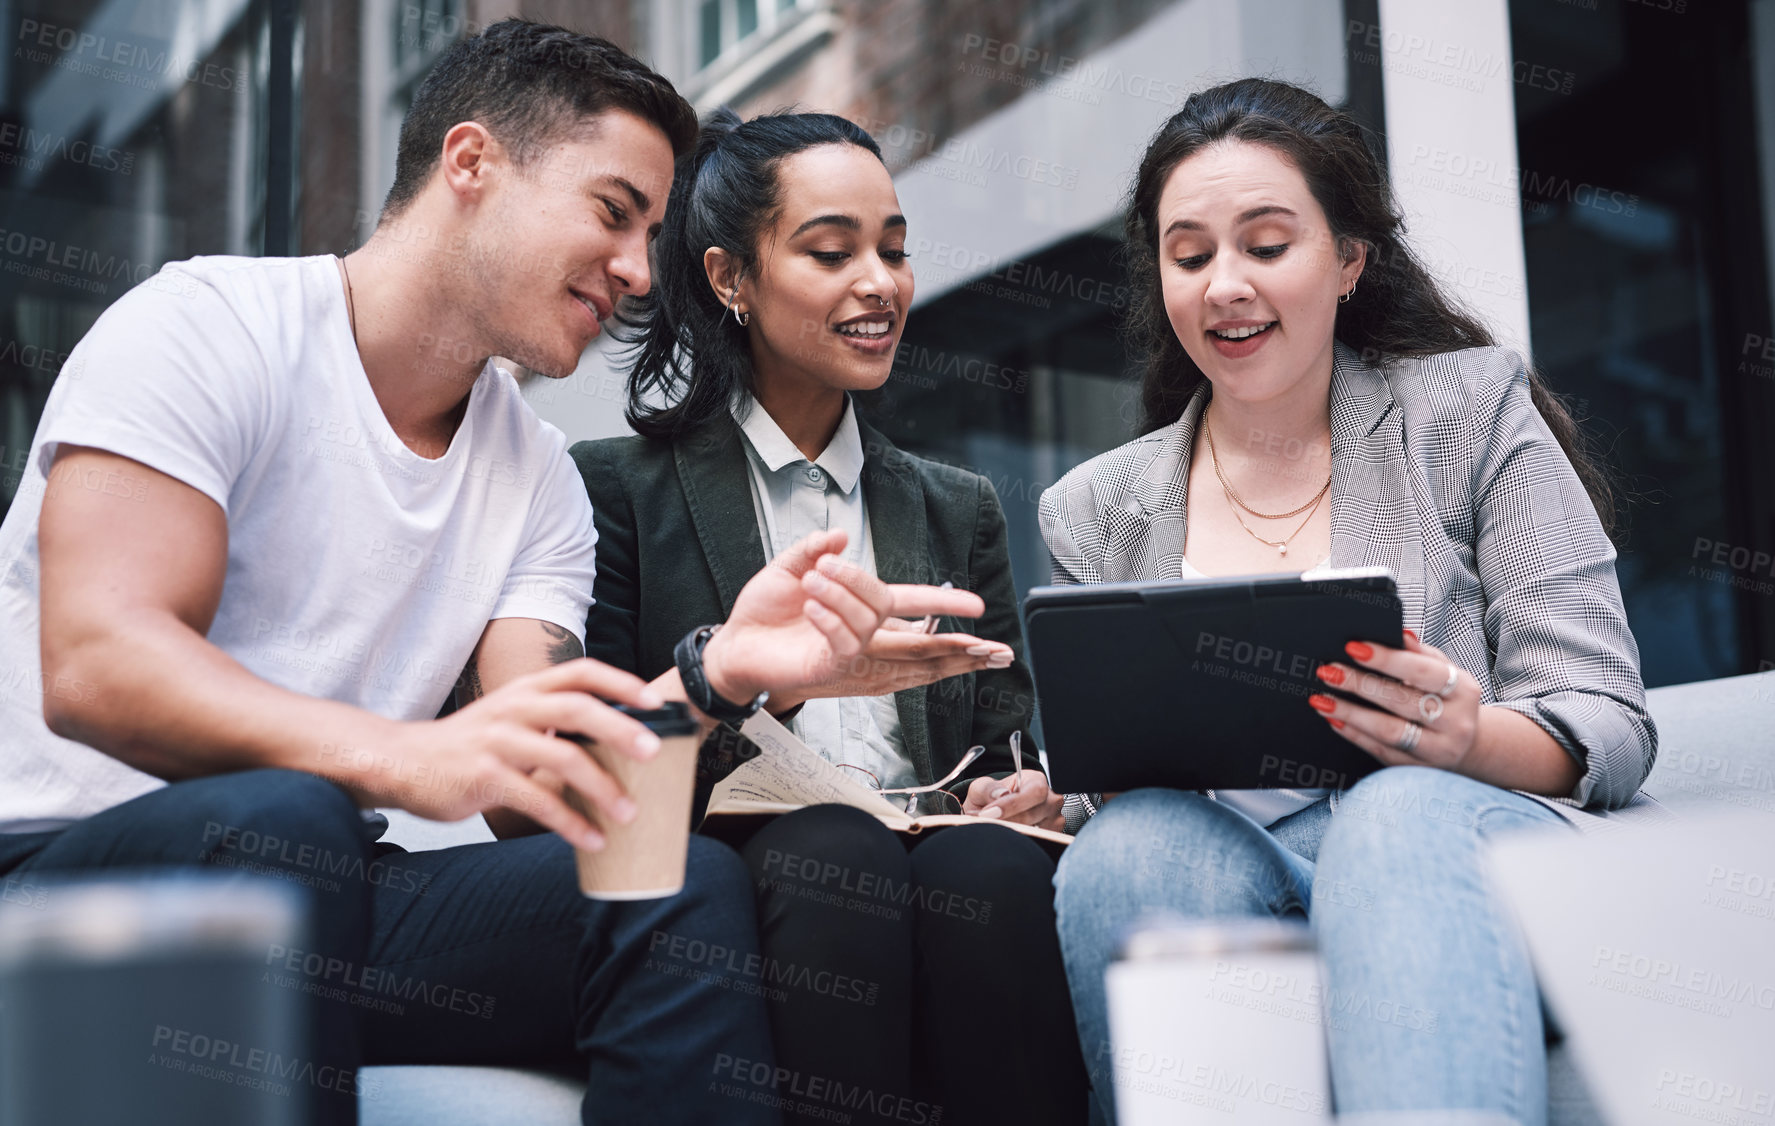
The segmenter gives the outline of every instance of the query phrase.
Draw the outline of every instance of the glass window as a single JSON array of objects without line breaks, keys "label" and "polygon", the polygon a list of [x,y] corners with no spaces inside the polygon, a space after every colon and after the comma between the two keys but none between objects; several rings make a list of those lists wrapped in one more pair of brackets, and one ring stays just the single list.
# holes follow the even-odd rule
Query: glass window
[{"label": "glass window", "polygon": [[262,0],[171,0],[151,6],[151,16],[132,4],[71,5],[53,0],[25,0],[6,6],[10,56],[0,74],[0,308],[0,511],[15,494],[41,410],[69,352],[108,305],[168,262],[201,254],[260,254],[266,234],[269,5]]},{"label": "glass window", "polygon": [[722,48],[721,31],[721,0],[703,0],[700,6],[700,39],[699,66],[706,66],[719,56]]},{"label": "glass window", "polygon": [[[1762,229],[1755,179],[1736,171],[1754,133],[1744,60],[1746,4],[1725,0],[1676,11],[1650,4],[1556,5],[1513,0],[1511,8],[1522,209],[1535,360],[1553,388],[1569,396],[1621,482],[1627,501],[1618,572],[1649,686],[1743,672],[1749,662],[1740,626],[1771,600],[1736,584],[1730,549],[1748,544],[1750,514],[1731,505],[1730,465],[1751,421],[1734,409],[1743,377],[1735,373],[1741,326],[1766,323],[1766,265],[1742,233]],[[1713,544],[1727,544],[1725,567],[1711,562]],[[1739,306],[1757,305],[1749,321]]]},{"label": "glass window", "polygon": [[715,0],[700,0],[697,7],[696,34],[696,55],[698,68],[702,69],[733,52],[743,53],[747,49],[754,49],[776,31],[788,26],[786,17],[802,5],[803,0]]}]

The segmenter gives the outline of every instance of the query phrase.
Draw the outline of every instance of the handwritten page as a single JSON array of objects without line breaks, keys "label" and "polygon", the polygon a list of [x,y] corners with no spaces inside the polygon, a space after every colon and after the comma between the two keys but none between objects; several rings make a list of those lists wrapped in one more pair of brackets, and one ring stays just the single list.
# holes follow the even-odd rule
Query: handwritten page
[{"label": "handwritten page", "polygon": [[709,801],[710,811],[735,811],[730,803],[791,807],[832,803],[854,806],[892,825],[905,826],[914,820],[868,786],[852,779],[817,753],[772,716],[761,710],[743,725],[740,731],[761,749],[761,754],[747,761],[715,785]]},{"label": "handwritten page", "polygon": [[740,729],[761,751],[714,786],[705,819],[725,814],[785,813],[810,805],[834,803],[852,806],[876,817],[890,828],[911,833],[950,826],[992,823],[1062,848],[1071,843],[1071,836],[1030,825],[999,821],[983,822],[980,818],[963,815],[910,816],[891,800],[848,776],[767,713],[760,710]]}]

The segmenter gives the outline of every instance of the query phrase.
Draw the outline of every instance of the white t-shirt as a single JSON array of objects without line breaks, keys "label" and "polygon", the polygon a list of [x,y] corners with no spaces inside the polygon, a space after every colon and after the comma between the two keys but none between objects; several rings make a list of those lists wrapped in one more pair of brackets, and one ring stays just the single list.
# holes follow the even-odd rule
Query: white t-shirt
[{"label": "white t-shirt", "polygon": [[0,528],[0,832],[47,828],[93,814],[165,784],[107,755],[49,732],[41,715],[44,692],[91,693],[93,686],[43,682],[39,658],[38,521],[46,488],[91,487],[122,497],[145,495],[146,480],[126,474],[103,480],[47,479],[59,442],[121,454],[190,485],[223,506],[230,530],[225,581],[208,639],[260,678],[294,692],[344,702],[399,721],[435,717],[490,619],[521,616],[555,623],[582,638],[593,583],[595,534],[590,504],[559,430],[541,421],[523,401],[512,375],[489,364],[473,382],[466,413],[445,455],[432,461],[411,452],[388,424],[359,361],[334,256],[295,259],[199,258],[169,265],[109,308],[71,354],[43,412],[14,502]]}]

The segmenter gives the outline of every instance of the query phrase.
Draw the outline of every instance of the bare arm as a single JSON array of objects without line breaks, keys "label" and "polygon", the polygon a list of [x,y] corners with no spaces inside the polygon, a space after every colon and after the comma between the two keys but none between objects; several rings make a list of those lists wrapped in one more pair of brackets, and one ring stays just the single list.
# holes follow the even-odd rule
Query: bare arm
[{"label": "bare arm", "polygon": [[[40,519],[42,671],[92,686],[92,692],[45,695],[45,722],[58,734],[82,741],[142,771],[171,781],[263,766],[301,770],[330,777],[365,805],[396,806],[429,818],[457,819],[497,804],[524,809],[549,827],[588,842],[596,836],[590,825],[555,795],[532,782],[528,775],[545,766],[596,798],[614,788],[573,743],[543,735],[551,726],[631,745],[647,732],[592,697],[640,701],[645,687],[639,679],[590,661],[578,661],[508,684],[499,697],[439,721],[401,722],[343,704],[283,690],[257,677],[207,640],[226,572],[228,529],[222,509],[200,491],[124,457],[82,447],[62,449],[52,469]],[[120,479],[133,482],[122,497],[81,483]]]},{"label": "bare arm", "polygon": [[[207,640],[226,574],[228,529],[224,512],[202,492],[134,461],[97,450],[69,446],[53,466],[40,520],[42,659],[44,675],[92,686],[92,692],[45,695],[45,718],[51,729],[168,781],[265,766],[301,770],[330,777],[366,805],[394,806],[433,819],[452,820],[506,806],[590,849],[602,845],[602,836],[537,777],[562,779],[612,816],[623,820],[625,799],[616,785],[577,745],[550,732],[570,731],[645,758],[658,743],[649,731],[601,701],[651,708],[683,693],[674,668],[650,687],[626,672],[572,654],[536,622],[488,627],[463,685],[482,695],[443,720],[404,722],[278,688],[253,674]],[[711,682],[727,699],[746,699],[768,686],[793,692],[831,678],[836,665],[860,653],[885,617],[923,614],[978,615],[979,601],[967,592],[888,586],[826,555],[844,547],[842,532],[807,539],[753,581],[705,658]],[[132,482],[121,497],[83,483],[122,479]],[[939,662],[913,659],[935,677]]]},{"label": "bare arm", "polygon": [[[1378,645],[1348,647],[1353,664],[1335,663],[1319,668],[1319,679],[1362,698],[1374,706],[1318,694],[1310,701],[1342,736],[1388,765],[1426,765],[1454,771],[1496,786],[1550,796],[1567,796],[1584,772],[1580,764],[1534,721],[1509,708],[1483,704],[1479,682],[1408,631],[1404,650]],[[1400,747],[1415,739],[1409,751]]]},{"label": "bare arm", "polygon": [[1496,786],[1538,794],[1562,797],[1571,793],[1584,773],[1584,768],[1536,723],[1518,712],[1502,707],[1488,706],[1480,709],[1475,744],[1462,768],[1463,773]]},{"label": "bare arm", "polygon": [[[41,660],[46,677],[66,676],[94,687],[93,692],[45,696],[45,720],[55,733],[87,743],[135,768],[169,781],[261,766],[316,770],[324,765],[323,749],[385,744],[398,724],[348,706],[274,688],[205,639],[217,609],[226,568],[228,529],[221,507],[196,489],[124,457],[78,447],[63,447],[52,468],[40,519]],[[113,474],[138,482],[135,499],[83,487],[78,482]],[[339,777],[361,799],[380,797],[372,780]]]},{"label": "bare arm", "polygon": [[[457,708],[466,708],[488,693],[531,673],[583,657],[583,644],[572,632],[556,624],[535,619],[513,618],[491,620],[466,664],[455,691]],[[507,806],[484,809],[483,816],[496,838],[504,839],[543,831],[544,827],[528,816]],[[558,794],[565,784],[560,777],[539,769],[531,779]]]}]

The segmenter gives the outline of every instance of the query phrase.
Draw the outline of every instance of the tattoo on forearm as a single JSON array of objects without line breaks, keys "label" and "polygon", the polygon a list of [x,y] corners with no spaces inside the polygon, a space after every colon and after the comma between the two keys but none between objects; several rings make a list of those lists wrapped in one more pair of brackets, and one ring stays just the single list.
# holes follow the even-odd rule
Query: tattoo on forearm
[{"label": "tattoo on forearm", "polygon": [[550,664],[558,664],[584,657],[583,643],[570,631],[553,623],[543,622],[542,627],[550,639],[549,656]]},{"label": "tattoo on forearm", "polygon": [[471,655],[456,684],[457,707],[464,707],[480,698],[484,693],[476,658]]}]

